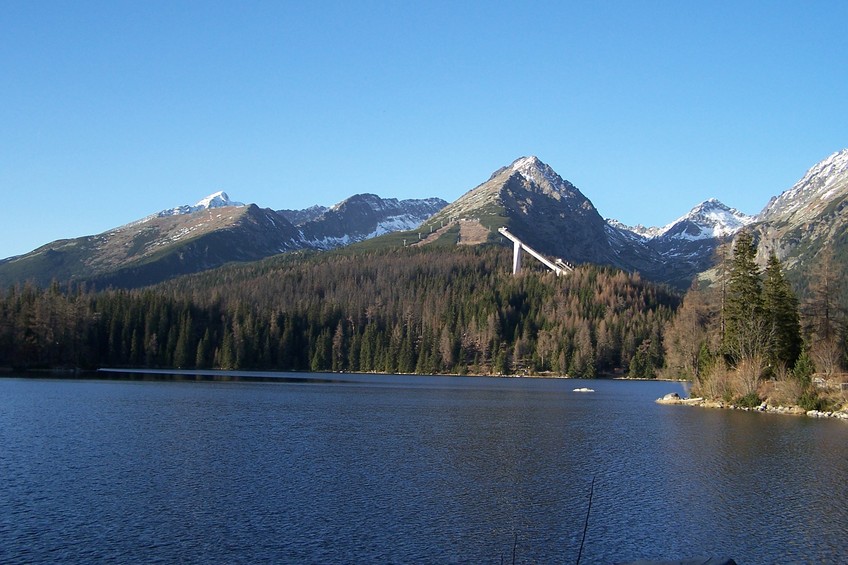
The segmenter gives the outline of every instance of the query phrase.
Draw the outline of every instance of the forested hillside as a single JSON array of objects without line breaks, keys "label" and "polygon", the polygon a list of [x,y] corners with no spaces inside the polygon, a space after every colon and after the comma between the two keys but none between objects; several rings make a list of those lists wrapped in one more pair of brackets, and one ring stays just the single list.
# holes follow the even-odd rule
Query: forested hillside
[{"label": "forested hillside", "polygon": [[142,367],[443,373],[550,373],[589,377],[621,367],[630,368],[635,376],[650,376],[662,363],[661,329],[671,316],[679,299],[667,290],[629,274],[607,268],[584,266],[564,278],[540,271],[511,275],[509,250],[498,247],[460,249],[398,249],[378,252],[287,255],[254,264],[220,269],[142,290],[88,290],[55,284],[45,289],[19,284],[0,293],[0,365],[20,367]]}]

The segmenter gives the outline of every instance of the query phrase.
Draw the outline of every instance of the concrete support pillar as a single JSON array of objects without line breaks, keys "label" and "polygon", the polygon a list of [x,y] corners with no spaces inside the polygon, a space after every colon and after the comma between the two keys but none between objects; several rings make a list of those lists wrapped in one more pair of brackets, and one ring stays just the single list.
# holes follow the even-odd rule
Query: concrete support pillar
[{"label": "concrete support pillar", "polygon": [[522,244],[518,241],[514,241],[513,264],[513,274],[519,273],[521,269],[521,262]]}]

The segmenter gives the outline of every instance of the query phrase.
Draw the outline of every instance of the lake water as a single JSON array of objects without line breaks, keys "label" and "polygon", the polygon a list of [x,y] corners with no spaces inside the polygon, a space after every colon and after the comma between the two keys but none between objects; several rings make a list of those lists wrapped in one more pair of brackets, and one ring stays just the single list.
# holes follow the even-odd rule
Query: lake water
[{"label": "lake water", "polygon": [[[545,563],[575,563],[580,548],[593,477],[595,481],[581,563],[613,563],[643,558],[668,559],[707,555],[732,557],[739,563],[844,563],[848,555],[848,426],[845,422],[654,404],[655,398],[682,388],[673,383],[356,375],[288,375],[279,382],[193,382],[0,378],[0,562],[385,563],[513,563]],[[582,385],[596,389],[594,393],[571,392]]]}]

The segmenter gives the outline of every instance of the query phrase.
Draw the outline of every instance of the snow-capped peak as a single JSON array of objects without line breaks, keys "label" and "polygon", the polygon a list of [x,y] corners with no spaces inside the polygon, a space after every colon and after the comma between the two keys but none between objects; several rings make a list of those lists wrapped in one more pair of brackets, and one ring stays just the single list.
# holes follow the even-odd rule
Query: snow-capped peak
[{"label": "snow-capped peak", "polygon": [[512,163],[511,168],[514,171],[525,171],[531,168],[541,168],[543,165],[539,159],[535,156],[529,156],[525,157],[522,157],[516,160]]},{"label": "snow-capped peak", "polygon": [[245,205],[239,202],[231,201],[226,192],[222,191],[218,191],[202,199],[195,204],[195,208],[203,209],[224,207],[229,206],[241,206]]},{"label": "snow-capped peak", "polygon": [[727,206],[716,199],[712,198],[695,207],[686,215],[662,228],[659,235],[678,239],[695,240],[724,237],[734,234],[744,227],[754,222],[757,217],[748,215]]},{"label": "snow-capped peak", "polygon": [[562,182],[558,176],[550,167],[543,163],[536,156],[529,156],[520,158],[513,162],[510,167],[512,171],[519,172],[526,180],[539,183],[543,178],[555,186]]},{"label": "snow-capped peak", "polygon": [[161,211],[157,215],[161,217],[168,216],[188,214],[209,209],[226,207],[230,206],[239,207],[246,206],[242,203],[231,200],[225,191],[218,191],[200,200],[193,206],[185,205]]},{"label": "snow-capped peak", "polygon": [[615,220],[607,220],[607,223],[615,227],[629,231],[649,240],[663,237],[668,239],[697,240],[726,237],[734,234],[744,227],[754,222],[756,217],[745,214],[727,206],[716,199],[711,198],[696,206],[685,215],[660,228],[655,227],[647,228],[641,225],[634,227],[626,226]]},{"label": "snow-capped peak", "polygon": [[834,153],[824,160],[809,169],[805,175],[793,188],[803,186],[827,185],[829,180],[834,178],[838,174],[848,171],[848,148],[841,151]]}]

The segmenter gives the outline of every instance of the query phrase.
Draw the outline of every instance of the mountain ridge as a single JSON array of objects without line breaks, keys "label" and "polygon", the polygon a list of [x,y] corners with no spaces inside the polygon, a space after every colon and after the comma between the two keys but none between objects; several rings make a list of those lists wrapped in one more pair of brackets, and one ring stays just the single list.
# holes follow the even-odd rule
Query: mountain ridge
[{"label": "mountain ridge", "polygon": [[[693,240],[724,237],[732,235],[742,228],[755,222],[758,217],[748,215],[726,205],[715,198],[709,198],[692,208],[688,213],[661,227],[647,227],[640,225],[632,227],[612,219],[607,219],[608,223],[619,229],[629,231],[647,240],[651,240],[664,237]],[[680,226],[687,225],[686,229]]]},{"label": "mountain ridge", "polygon": [[[232,201],[225,192],[219,191],[200,200],[193,206],[185,205],[160,211],[99,234],[50,242],[28,253],[0,260],[0,286],[29,280],[44,285],[56,280],[73,280],[90,282],[101,286],[137,287],[152,284],[177,276],[215,268],[230,262],[254,261],[289,251],[316,249],[325,250],[419,223],[447,203],[439,199],[397,201],[393,198],[385,201],[374,194],[362,199],[349,198],[334,210],[324,209],[321,214],[332,213],[332,222],[319,215],[296,226],[283,215],[269,208]],[[333,228],[333,221],[347,229],[346,233],[323,235],[321,231]],[[344,205],[351,200],[358,202],[359,206]]]},{"label": "mountain ridge", "polygon": [[809,169],[802,178],[791,187],[770,200],[758,217],[752,229],[759,242],[757,260],[762,263],[770,253],[774,252],[796,279],[803,279],[817,260],[825,253],[834,254],[844,267],[848,265],[848,148],[832,154]]},{"label": "mountain ridge", "polygon": [[398,200],[365,193],[354,195],[330,207],[316,205],[302,210],[274,210],[231,200],[226,192],[218,191],[191,205],[170,208],[96,235],[49,243],[29,253],[0,261],[0,285],[31,279],[44,285],[54,279],[92,280],[117,285],[149,284],[172,276],[209,269],[231,261],[248,261],[298,249],[327,250],[367,240],[373,241],[372,247],[431,243],[437,239],[447,245],[509,244],[496,231],[503,226],[540,252],[575,263],[594,263],[641,273],[648,278],[683,288],[713,265],[716,248],[744,228],[752,230],[761,242],[759,260],[774,250],[790,269],[800,269],[830,241],[845,246],[848,236],[848,149],[840,150],[813,166],[794,186],[771,199],[757,216],[748,216],[711,197],[663,227],[627,226],[613,219],[604,219],[589,198],[536,156],[521,157],[493,172],[489,178],[450,203],[438,198]]}]

